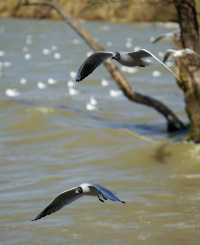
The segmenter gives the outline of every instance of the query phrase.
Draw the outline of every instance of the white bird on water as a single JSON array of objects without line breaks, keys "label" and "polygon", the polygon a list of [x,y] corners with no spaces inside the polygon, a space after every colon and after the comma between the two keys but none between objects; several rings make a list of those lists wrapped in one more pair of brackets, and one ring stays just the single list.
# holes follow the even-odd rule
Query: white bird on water
[{"label": "white bird on water", "polygon": [[93,111],[97,109],[98,108],[94,105],[90,103],[87,103],[86,106],[86,110],[91,111]]},{"label": "white bird on water", "polygon": [[76,89],[72,87],[69,87],[68,90],[68,92],[70,96],[74,96],[79,94],[79,91]]},{"label": "white bird on water", "polygon": [[41,90],[46,88],[48,86],[46,84],[42,82],[38,82],[37,85],[38,88],[41,89]]},{"label": "white bird on water", "polygon": [[16,89],[8,89],[10,88],[6,89],[5,94],[9,97],[16,97],[20,95],[19,91]]},{"label": "white bird on water", "polygon": [[27,83],[27,79],[22,77],[19,82],[20,84],[25,85]]},{"label": "white bird on water", "polygon": [[104,88],[105,87],[109,86],[109,84],[108,80],[104,79],[101,80],[101,84]]},{"label": "white bird on water", "polygon": [[57,52],[53,54],[54,59],[58,60],[61,59],[61,53]]},{"label": "white bird on water", "polygon": [[96,110],[98,108],[96,107],[98,103],[96,99],[92,96],[91,96],[89,101],[90,102],[86,103],[86,109],[90,111]]},{"label": "white bird on water", "polygon": [[108,199],[114,202],[118,202],[125,203],[125,202],[120,200],[116,195],[106,188],[102,186],[97,184],[83,183],[83,184],[65,191],[59,194],[46,208],[33,219],[33,221],[40,219],[57,211],[64,207],[64,206],[69,204],[79,198],[83,196],[97,196],[100,201],[103,202]]},{"label": "white bird on water", "polygon": [[122,91],[120,90],[116,90],[112,89],[109,91],[109,95],[112,97],[117,97],[121,95],[122,95]]},{"label": "white bird on water", "polygon": [[79,82],[89,75],[90,74],[101,64],[106,60],[110,58],[115,60],[119,62],[122,65],[130,67],[145,67],[151,64],[153,64],[146,59],[150,57],[154,59],[158,62],[167,70],[171,73],[177,78],[175,73],[165,64],[162,61],[149,51],[145,49],[141,49],[133,52],[96,52],[91,55],[87,58],[86,59],[80,67],[77,73],[76,77],[76,81]]},{"label": "white bird on water", "polygon": [[29,53],[26,53],[24,56],[25,61],[26,60],[30,60],[32,57],[33,56]]}]

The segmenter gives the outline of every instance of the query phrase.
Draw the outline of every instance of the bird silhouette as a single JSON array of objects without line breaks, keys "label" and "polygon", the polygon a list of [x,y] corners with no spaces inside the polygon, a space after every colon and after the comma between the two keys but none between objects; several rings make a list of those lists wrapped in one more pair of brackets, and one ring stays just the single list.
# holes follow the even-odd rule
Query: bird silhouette
[{"label": "bird silhouette", "polygon": [[140,49],[140,50],[132,52],[96,52],[89,56],[83,63],[78,70],[76,77],[76,82],[79,82],[85,78],[90,74],[100,65],[106,60],[110,58],[115,60],[119,62],[122,65],[132,67],[137,67],[135,66],[141,67],[145,67],[151,64],[153,64],[146,59],[150,57],[154,59],[162,65],[162,66],[176,77],[176,74],[165,64],[162,61],[149,51],[145,49]]},{"label": "bird silhouette", "polygon": [[106,188],[98,184],[83,183],[83,184],[65,191],[61,193],[41,212],[31,221],[35,221],[53,213],[56,212],[65,206],[71,203],[77,199],[83,196],[97,196],[100,201],[103,202],[106,200],[110,200],[114,202],[118,202],[125,203],[125,202],[120,200],[116,195]]},{"label": "bird silhouette", "polygon": [[200,55],[193,50],[188,48],[184,49],[180,49],[178,50],[172,49],[167,49],[163,57],[163,61],[164,63],[168,61],[167,60],[171,57],[172,57],[176,58],[181,57],[188,54],[192,54],[196,56],[200,57]]}]

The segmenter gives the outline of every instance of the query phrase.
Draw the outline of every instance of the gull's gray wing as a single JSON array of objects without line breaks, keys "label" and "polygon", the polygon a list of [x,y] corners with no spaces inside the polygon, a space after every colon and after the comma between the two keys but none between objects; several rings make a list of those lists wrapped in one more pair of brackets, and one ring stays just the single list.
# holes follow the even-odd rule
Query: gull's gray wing
[{"label": "gull's gray wing", "polygon": [[165,38],[166,38],[166,35],[164,34],[162,34],[156,37],[153,37],[151,41],[152,43],[156,43],[160,41]]},{"label": "gull's gray wing", "polygon": [[[173,74],[174,78],[175,77],[178,81],[179,79],[175,73],[164,63],[162,61],[149,51],[145,49],[140,49],[142,50],[136,51],[139,52],[140,51],[144,53],[146,52],[148,54],[153,58],[159,63],[167,70],[172,74]],[[148,57],[147,55],[146,57]]]},{"label": "gull's gray wing", "polygon": [[170,49],[168,49],[164,55],[162,62],[166,63],[166,62],[169,58],[174,52],[174,50]]},{"label": "gull's gray wing", "polygon": [[152,56],[151,53],[145,51],[147,50],[144,49],[140,49],[140,50],[132,52],[128,52],[127,54],[135,59],[141,59],[146,58]]},{"label": "gull's gray wing", "polygon": [[197,56],[200,57],[200,55],[193,50],[188,48],[184,49],[176,50],[172,49],[168,49],[165,54],[163,58],[163,62],[165,63],[169,58],[171,56],[177,57],[181,57],[188,54],[192,54]]},{"label": "gull's gray wing", "polygon": [[88,57],[83,63],[80,67],[77,73],[76,80],[78,82],[82,80],[95,70],[99,65],[107,59],[112,57],[115,54],[112,52],[95,52],[95,53]]},{"label": "gull's gray wing", "polygon": [[161,34],[159,36],[152,38],[151,42],[154,43],[156,43],[162,40],[162,39],[166,39],[173,38],[173,36],[180,34],[180,30],[178,29],[176,30],[174,30],[174,31]]},{"label": "gull's gray wing", "polygon": [[116,201],[123,203],[125,203],[125,202],[119,199],[116,195],[106,188],[98,184],[95,184],[91,187],[95,188],[96,192],[101,195],[102,195],[102,197],[106,200],[108,199],[115,202]]},{"label": "gull's gray wing", "polygon": [[63,192],[56,197],[46,208],[33,219],[33,221],[40,219],[55,212],[59,210],[66,205],[72,202],[82,196],[82,194],[76,192],[77,188],[78,187],[76,187],[69,190]]}]

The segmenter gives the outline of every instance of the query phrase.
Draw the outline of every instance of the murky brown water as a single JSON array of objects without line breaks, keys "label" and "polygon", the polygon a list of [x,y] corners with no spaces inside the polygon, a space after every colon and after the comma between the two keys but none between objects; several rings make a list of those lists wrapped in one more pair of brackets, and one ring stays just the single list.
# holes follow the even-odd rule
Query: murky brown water
[{"label": "murky brown water", "polygon": [[[82,42],[73,41],[76,36],[61,23],[4,20],[0,22],[1,38],[0,49],[5,51],[5,55],[0,58],[0,62],[11,61],[11,67],[4,67],[1,74],[0,125],[0,244],[6,245],[19,244],[43,245],[63,244],[78,245],[100,244],[175,245],[199,245],[200,235],[200,147],[191,144],[179,143],[165,133],[165,125],[163,119],[154,111],[131,103],[122,97],[110,97],[109,90],[116,89],[114,82],[110,81],[108,87],[102,87],[100,83],[102,75],[108,80],[105,70],[100,68],[91,78],[97,81],[87,81],[78,86],[79,95],[69,96],[67,82],[70,78],[70,71],[76,70],[88,49]],[[122,205],[108,202],[103,204],[94,198],[83,198],[58,212],[38,222],[30,222],[54,196],[65,189],[81,183],[90,181],[99,183],[116,192],[128,204]],[[85,24],[103,42],[112,41],[114,45],[108,49],[116,50],[123,47],[127,37],[133,37],[133,46],[139,45],[150,49],[156,53],[169,47],[169,43],[164,43],[154,46],[148,42],[151,32],[156,33],[168,31],[165,27],[150,25],[114,25],[99,23]],[[158,66],[128,75],[138,89],[155,96],[169,104],[180,116],[184,117],[182,97],[171,76]],[[85,106],[91,95],[98,101],[97,110],[87,111]],[[42,54],[42,49],[51,49],[53,45],[58,48],[47,55]],[[23,47],[28,47],[28,52],[32,55],[31,59],[24,58]],[[15,89],[20,95],[9,97],[8,89]],[[152,77],[152,70],[160,70],[161,77]],[[52,85],[47,82],[50,77],[58,81]],[[53,58],[54,52],[60,52],[60,59]],[[19,83],[21,78],[28,79],[26,84]],[[44,83],[47,87],[42,89],[38,82]],[[115,39],[120,30],[122,33],[116,42]]]}]

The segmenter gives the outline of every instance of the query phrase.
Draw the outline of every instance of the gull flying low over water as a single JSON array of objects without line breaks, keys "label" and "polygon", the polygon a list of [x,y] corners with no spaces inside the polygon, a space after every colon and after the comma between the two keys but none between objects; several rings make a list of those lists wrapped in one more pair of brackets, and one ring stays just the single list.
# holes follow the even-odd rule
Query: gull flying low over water
[{"label": "gull flying low over water", "polygon": [[156,43],[161,41],[163,40],[167,40],[171,39],[170,40],[174,38],[178,40],[179,40],[180,36],[180,31],[178,28],[177,30],[170,32],[169,32],[162,34],[158,35],[160,36],[155,37],[151,37],[150,40],[152,43]]},{"label": "gull flying low over water", "polygon": [[125,202],[121,200],[114,194],[109,190],[106,188],[102,186],[97,184],[83,183],[81,185],[65,191],[61,193],[40,213],[32,220],[34,221],[40,219],[57,211],[64,207],[64,206],[69,204],[79,198],[83,196],[97,196],[100,201],[103,202],[106,200],[110,200],[114,202],[118,202],[125,203]]},{"label": "gull flying low over water", "polygon": [[158,62],[166,69],[170,72],[176,77],[176,74],[165,64],[162,61],[149,51],[145,49],[140,49],[140,50],[132,52],[96,52],[91,55],[87,58],[86,59],[80,67],[77,73],[76,77],[76,81],[79,82],[89,75],[90,74],[101,64],[106,60],[110,58],[115,60],[117,61],[122,65],[130,67],[134,67],[138,66],[139,67],[145,67],[151,64],[147,58],[152,58],[156,60]]},{"label": "gull flying low over water", "polygon": [[188,54],[192,54],[197,56],[200,57],[200,55],[193,50],[188,48],[184,49],[180,49],[178,50],[172,49],[168,49],[165,53],[163,59],[164,64],[170,57],[172,57],[177,58]]}]

